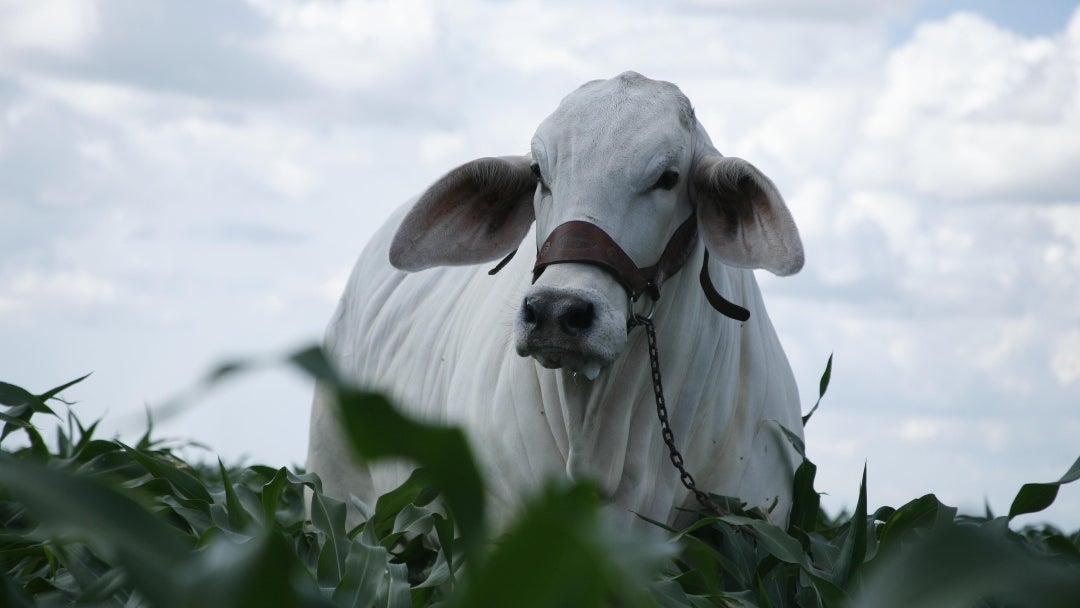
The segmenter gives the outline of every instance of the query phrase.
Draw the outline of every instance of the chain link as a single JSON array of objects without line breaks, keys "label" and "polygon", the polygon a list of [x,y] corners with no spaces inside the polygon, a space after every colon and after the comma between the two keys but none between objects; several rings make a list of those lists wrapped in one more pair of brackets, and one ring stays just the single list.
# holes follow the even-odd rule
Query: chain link
[{"label": "chain link", "polygon": [[662,437],[670,452],[670,460],[679,473],[681,483],[694,494],[700,504],[720,517],[730,514],[715,503],[708,494],[697,488],[695,480],[684,466],[684,458],[677,448],[675,442],[674,434],[670,426],[666,404],[663,392],[656,335],[654,324],[651,319],[642,315],[635,315],[628,323],[628,330],[639,324],[645,328],[647,337],[653,385],[658,417],[660,422]]}]

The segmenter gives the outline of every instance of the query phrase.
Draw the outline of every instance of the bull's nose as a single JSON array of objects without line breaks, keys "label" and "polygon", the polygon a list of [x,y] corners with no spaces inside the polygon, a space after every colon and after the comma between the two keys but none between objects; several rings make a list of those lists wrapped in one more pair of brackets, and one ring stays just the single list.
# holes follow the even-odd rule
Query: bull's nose
[{"label": "bull's nose", "polygon": [[531,332],[537,331],[560,332],[565,335],[574,337],[582,335],[591,329],[596,318],[596,313],[593,304],[578,297],[553,295],[538,295],[525,298],[522,307],[522,319],[527,329]]}]

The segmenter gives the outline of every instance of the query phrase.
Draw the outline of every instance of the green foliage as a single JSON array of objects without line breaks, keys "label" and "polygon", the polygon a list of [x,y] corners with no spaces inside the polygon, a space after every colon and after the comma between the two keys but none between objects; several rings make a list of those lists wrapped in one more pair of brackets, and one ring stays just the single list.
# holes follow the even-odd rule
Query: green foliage
[{"label": "green foliage", "polygon": [[[411,420],[380,396],[356,390],[337,378],[319,350],[310,348],[291,357],[291,362],[338,392],[346,428],[358,455],[365,458],[406,457],[421,466],[403,485],[379,498],[373,507],[355,499],[348,505],[323,494],[318,477],[284,468],[189,464],[148,432],[135,446],[95,436],[96,424],[85,427],[72,412],[51,447],[33,424],[33,415],[58,416],[49,403],[82,378],[41,394],[0,382],[0,606],[250,607],[299,606],[544,606],[917,607],[1072,607],[1080,593],[1080,533],[1068,535],[1048,526],[1011,530],[1012,516],[1041,511],[1053,502],[1060,486],[1080,478],[1080,459],[1056,482],[1024,485],[1006,517],[968,517],[927,494],[898,508],[868,510],[866,471],[854,513],[833,519],[823,514],[814,484],[816,470],[797,435],[786,433],[804,459],[794,478],[795,497],[788,529],[777,526],[758,510],[745,511],[736,500],[716,496],[732,513],[720,518],[705,513],[686,530],[658,530],[663,539],[630,537],[606,525],[599,495],[589,484],[552,483],[524,508],[519,520],[493,541],[485,528],[482,480],[461,431]],[[215,380],[249,367],[235,363],[214,372]],[[826,391],[832,369],[831,356],[820,384],[818,405]],[[346,513],[357,509],[364,523],[347,529]],[[24,448],[5,447],[18,432],[25,436]]]}]

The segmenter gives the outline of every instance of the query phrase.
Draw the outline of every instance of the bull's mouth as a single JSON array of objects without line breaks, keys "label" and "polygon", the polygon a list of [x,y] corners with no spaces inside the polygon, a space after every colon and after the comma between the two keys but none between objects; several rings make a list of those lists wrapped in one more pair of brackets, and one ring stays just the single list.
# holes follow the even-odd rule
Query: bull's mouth
[{"label": "bull's mouth", "polygon": [[594,354],[552,346],[535,346],[525,345],[518,348],[518,354],[522,356],[531,356],[542,366],[549,369],[563,369],[572,373],[581,374],[591,381],[596,379],[608,362]]}]

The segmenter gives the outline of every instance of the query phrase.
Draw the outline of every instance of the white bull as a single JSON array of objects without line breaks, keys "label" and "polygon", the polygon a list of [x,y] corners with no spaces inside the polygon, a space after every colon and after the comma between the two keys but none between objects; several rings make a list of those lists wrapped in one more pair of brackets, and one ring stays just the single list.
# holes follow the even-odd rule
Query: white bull
[{"label": "white bull", "polygon": [[[718,154],[678,87],[628,72],[609,80],[589,82],[567,96],[537,130],[528,156],[477,159],[449,172],[391,218],[363,251],[325,336],[329,356],[349,378],[386,392],[413,414],[462,426],[469,436],[488,483],[488,502],[496,521],[505,521],[527,495],[553,473],[594,479],[610,499],[614,512],[633,520],[632,512],[673,523],[694,501],[671,464],[657,419],[645,331],[626,329],[628,317],[653,307],[648,295],[632,303],[616,276],[590,262],[549,265],[533,284],[533,253],[556,227],[574,219],[604,230],[640,267],[655,263],[678,226],[695,213],[700,234],[685,268],[667,280],[654,311],[670,425],[688,468],[702,489],[772,509],[773,520],[787,521],[796,457],[778,425],[801,435],[800,405],[792,372],[767,314],[751,268],[764,268],[782,276],[799,271],[803,262],[802,246],[792,217],[772,182],[748,162]],[[317,388],[312,414],[307,467],[321,476],[328,495],[372,499],[403,481],[409,469],[403,464],[369,466],[351,461],[326,394]],[[749,320],[741,323],[719,314],[708,303],[697,278],[706,250],[711,257],[708,273],[718,292],[751,311]],[[520,246],[523,250],[493,277],[483,263],[500,259]]]}]

